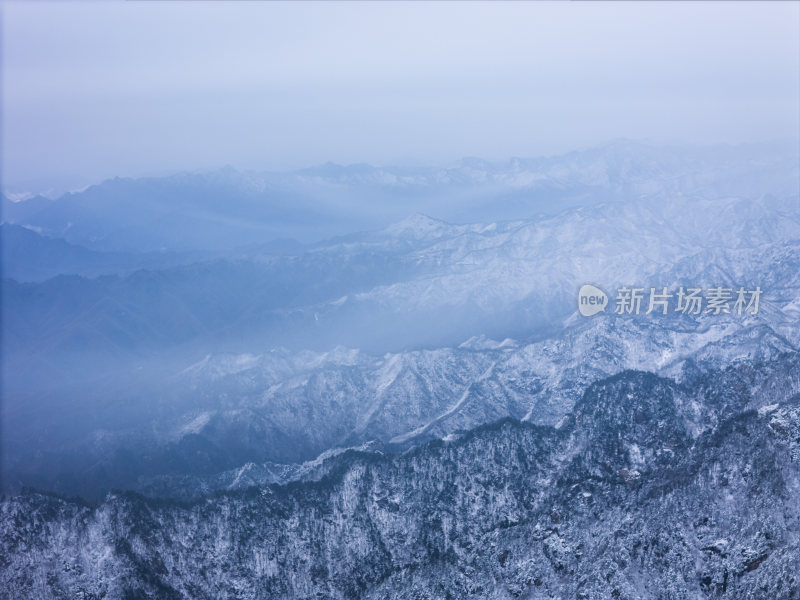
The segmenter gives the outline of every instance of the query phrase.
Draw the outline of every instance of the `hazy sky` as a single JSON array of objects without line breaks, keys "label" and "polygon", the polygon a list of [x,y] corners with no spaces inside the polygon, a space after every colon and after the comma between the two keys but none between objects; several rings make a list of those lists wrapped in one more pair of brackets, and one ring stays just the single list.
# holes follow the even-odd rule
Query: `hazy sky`
[{"label": "hazy sky", "polygon": [[27,2],[3,1],[3,170],[7,185],[37,185],[49,179],[72,181],[230,165],[245,168],[278,169],[326,162],[445,163],[466,155],[497,158],[555,153],[622,137],[667,141],[730,142],[797,136],[800,80],[800,4],[795,2],[561,3],[424,3],[128,2]]}]

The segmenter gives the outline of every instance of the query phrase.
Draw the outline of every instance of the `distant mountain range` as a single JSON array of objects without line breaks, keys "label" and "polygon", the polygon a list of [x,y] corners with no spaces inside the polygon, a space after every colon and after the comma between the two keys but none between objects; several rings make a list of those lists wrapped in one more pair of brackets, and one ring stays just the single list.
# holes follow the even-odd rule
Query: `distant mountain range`
[{"label": "distant mountain range", "polygon": [[[492,163],[473,158],[447,169],[325,165],[289,173],[251,173],[227,169],[157,178],[112,180],[54,199],[2,200],[2,486],[0,505],[0,598],[700,598],[798,598],[800,470],[800,193],[797,149],[782,144],[681,148],[623,141],[555,157]],[[616,292],[622,287],[762,290],[758,312],[616,314]],[[578,289],[588,282],[609,296],[607,309],[587,319],[578,313]]]},{"label": "distant mountain range", "polygon": [[[505,416],[551,425],[568,413],[587,384],[630,367],[676,377],[745,360],[762,360],[797,348],[800,311],[800,200],[790,184],[799,167],[781,145],[676,149],[627,141],[557,157],[493,164],[472,158],[451,169],[399,169],[332,165],[285,174],[242,173],[232,170],[140,180],[115,179],[56,200],[38,198],[7,204],[3,226],[3,382],[7,487],[29,485],[93,495],[110,487],[168,486],[182,477],[214,478],[247,464],[298,464],[326,451],[373,441],[403,446],[465,430]],[[754,317],[631,318],[602,314],[586,322],[575,313],[577,288],[590,281],[612,293],[620,286],[761,286],[765,291],[760,314]],[[366,207],[358,216],[373,224],[399,213],[408,216],[380,228],[305,244],[287,239],[287,231],[319,219],[335,229],[349,217],[342,201]],[[521,209],[529,218],[464,223],[485,208],[503,216]],[[461,217],[454,223],[411,210],[415,204]],[[330,222],[323,218],[324,209],[338,215]],[[289,192],[304,200],[285,201]]]},{"label": "distant mountain range", "polygon": [[546,158],[526,159],[516,158],[502,164],[469,158],[450,168],[406,168],[332,164],[286,173],[237,172],[234,168],[153,178],[115,178],[51,201],[41,196],[17,203],[3,197],[2,213],[4,222],[28,226],[44,234],[95,250],[119,252],[218,251],[279,238],[295,238],[303,242],[314,242],[355,231],[379,229],[417,212],[455,223],[490,222],[551,215],[568,208],[601,202],[643,199],[661,203],[677,198],[758,198],[768,194],[778,197],[797,195],[798,149],[793,143],[700,147],[673,147],[623,140],[604,146]]}]

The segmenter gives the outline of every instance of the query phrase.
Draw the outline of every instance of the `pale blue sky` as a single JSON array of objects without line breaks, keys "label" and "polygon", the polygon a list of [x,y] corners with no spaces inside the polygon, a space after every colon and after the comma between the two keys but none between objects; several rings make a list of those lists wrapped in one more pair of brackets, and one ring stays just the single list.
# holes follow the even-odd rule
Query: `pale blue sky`
[{"label": "pale blue sky", "polygon": [[53,178],[84,180],[230,165],[243,168],[282,169],[324,162],[447,163],[467,154],[493,159],[555,153],[620,137],[683,142],[733,142],[797,136],[800,78],[800,4],[793,2],[632,3],[546,2],[496,4],[443,2],[434,3],[114,2],[3,2],[3,164],[5,181],[13,185]]}]

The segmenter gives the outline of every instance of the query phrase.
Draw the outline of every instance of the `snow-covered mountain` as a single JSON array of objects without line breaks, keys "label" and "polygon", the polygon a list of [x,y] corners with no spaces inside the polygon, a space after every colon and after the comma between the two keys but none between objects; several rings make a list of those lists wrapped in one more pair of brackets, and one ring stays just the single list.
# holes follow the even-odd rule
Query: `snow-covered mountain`
[{"label": "snow-covered mountain", "polygon": [[421,597],[562,598],[765,597],[790,600],[800,593],[797,575],[800,472],[800,409],[797,352],[752,366],[712,372],[688,387],[645,373],[630,371],[591,384],[559,427],[533,425],[506,419],[446,442],[433,442],[401,455],[349,452],[329,458],[322,477],[284,486],[264,485],[183,502],[148,499],[132,493],[116,492],[97,505],[30,492],[0,502],[0,597],[312,598],[417,598]]},{"label": "snow-covered mountain", "polygon": [[[421,597],[536,598],[798,598],[800,323],[800,205],[797,151],[777,144],[689,149],[619,142],[562,156],[495,163],[470,158],[449,169],[324,165],[291,173],[243,173],[230,169],[149,179],[115,179],[54,200],[4,201],[3,251],[2,317],[2,446],[4,498],[0,499],[0,598],[417,598]],[[688,313],[617,313],[617,292],[622,287],[676,291],[682,288],[760,290],[758,310]],[[579,314],[578,289],[589,282],[609,298],[604,310],[588,318]],[[55,494],[80,495],[94,504]]]},{"label": "snow-covered mountain", "polygon": [[468,158],[448,167],[405,167],[329,164],[293,172],[275,173],[238,171],[232,168],[148,178],[115,178],[50,201],[40,197],[20,202],[3,199],[3,219],[96,251],[136,252],[189,251],[220,251],[279,238],[294,238],[308,243],[355,231],[380,229],[415,212],[458,223],[524,219],[556,214],[566,209],[613,201],[646,199],[651,204],[666,204],[677,198],[728,198],[757,199],[767,194],[780,199],[797,195],[798,149],[792,142],[730,146],[684,147],[620,140],[613,143],[550,157],[513,159],[501,163]]},{"label": "snow-covered mountain", "polygon": [[[796,315],[767,310],[764,317],[709,316],[698,321],[609,315],[577,321],[558,336],[528,341],[474,338],[456,347],[374,355],[342,347],[329,352],[293,352],[276,350],[263,354],[212,354],[169,378],[158,380],[158,388],[137,386],[120,396],[120,404],[129,404],[143,389],[156,395],[151,402],[141,401],[123,427],[111,428],[104,422],[88,421],[75,440],[47,451],[46,442],[37,447],[41,462],[33,461],[23,447],[32,432],[20,421],[8,438],[23,465],[45,465],[55,473],[69,470],[77,462],[95,465],[83,474],[101,490],[116,486],[133,487],[169,495],[192,496],[199,490],[229,485],[241,464],[252,463],[269,479],[278,472],[277,482],[299,469],[291,464],[311,459],[331,448],[345,448],[371,442],[397,449],[438,437],[444,438],[506,416],[554,426],[573,408],[586,386],[598,379],[629,369],[647,370],[690,383],[720,365],[759,363],[796,350],[800,344]],[[69,481],[40,480],[39,485],[71,487]],[[35,481],[36,472],[16,472]],[[130,452],[136,450],[138,458],[131,462]],[[85,494],[99,491],[82,488]]]},{"label": "snow-covered mountain", "polygon": [[[282,253],[251,246],[226,257],[194,264],[99,278],[59,277],[40,283],[6,282],[3,287],[6,448],[7,486],[32,485],[93,495],[112,487],[135,487],[186,476],[215,479],[246,464],[294,464],[313,459],[324,451],[371,442],[402,446],[453,434],[506,416],[552,425],[570,411],[587,384],[626,369],[641,369],[680,379],[738,361],[762,361],[800,346],[800,206],[796,197],[763,196],[755,199],[678,197],[666,203],[648,201],[599,203],[527,220],[457,225],[418,214],[376,232],[352,234]],[[587,320],[577,314],[577,289],[590,281],[613,294],[620,286],[762,287],[759,315],[617,316],[611,310]],[[93,465],[78,479],[73,473],[84,464]]]}]

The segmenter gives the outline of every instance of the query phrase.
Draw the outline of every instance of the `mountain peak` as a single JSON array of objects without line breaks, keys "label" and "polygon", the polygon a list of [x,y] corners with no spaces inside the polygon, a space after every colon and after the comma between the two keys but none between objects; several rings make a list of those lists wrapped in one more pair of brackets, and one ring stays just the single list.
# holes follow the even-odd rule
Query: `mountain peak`
[{"label": "mountain peak", "polygon": [[415,239],[425,239],[441,237],[451,229],[452,225],[446,222],[433,218],[421,213],[416,213],[392,225],[385,229],[386,233],[393,236],[410,238]]}]

